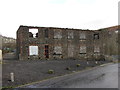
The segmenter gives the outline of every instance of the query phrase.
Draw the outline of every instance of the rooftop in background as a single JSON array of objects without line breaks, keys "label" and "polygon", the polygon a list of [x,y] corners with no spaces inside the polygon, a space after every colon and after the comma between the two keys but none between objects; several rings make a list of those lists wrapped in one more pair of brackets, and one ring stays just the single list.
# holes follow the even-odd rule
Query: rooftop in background
[{"label": "rooftop in background", "polygon": [[2,41],[3,45],[5,43],[16,43],[16,39],[14,38],[3,36],[2,37]]}]

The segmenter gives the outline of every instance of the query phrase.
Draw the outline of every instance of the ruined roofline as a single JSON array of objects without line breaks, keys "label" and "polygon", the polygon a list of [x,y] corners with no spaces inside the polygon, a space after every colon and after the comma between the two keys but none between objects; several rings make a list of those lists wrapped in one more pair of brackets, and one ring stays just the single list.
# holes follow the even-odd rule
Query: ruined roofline
[{"label": "ruined roofline", "polygon": [[[119,26],[120,28],[120,25],[113,26],[105,28],[101,28],[96,30],[82,29],[78,29],[70,28],[66,28],[54,27],[44,27],[32,26],[20,25],[19,28],[23,27],[34,28],[44,28],[55,29],[59,29],[70,30],[74,30],[85,31],[89,31],[94,32],[104,30],[117,30],[118,28]],[[19,29],[18,28],[18,30],[19,30]]]},{"label": "ruined roofline", "polygon": [[[98,31],[96,30],[95,29],[94,31],[92,30],[86,29],[78,29],[70,28],[66,28],[54,27],[44,27],[32,26],[20,25],[20,27],[19,28],[23,27],[34,28],[43,28],[56,29],[60,29],[69,30],[73,30],[86,31],[92,31],[94,32],[95,31]],[[20,29],[18,29],[18,30],[19,30]]]},{"label": "ruined roofline", "polygon": [[114,30],[112,31],[120,29],[120,25],[115,25],[117,26],[112,26],[104,28],[98,29],[99,31],[104,30]]}]

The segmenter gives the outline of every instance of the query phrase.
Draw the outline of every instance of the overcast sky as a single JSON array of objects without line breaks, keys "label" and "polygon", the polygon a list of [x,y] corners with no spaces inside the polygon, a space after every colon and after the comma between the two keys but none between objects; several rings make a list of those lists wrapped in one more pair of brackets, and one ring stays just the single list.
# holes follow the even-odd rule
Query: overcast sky
[{"label": "overcast sky", "polygon": [[73,28],[84,29],[90,29],[94,30],[107,27],[114,26],[118,24],[118,1],[120,0],[1,0],[0,3],[0,31],[4,37],[5,36],[16,38],[16,32],[20,25],[34,26],[51,27]]}]

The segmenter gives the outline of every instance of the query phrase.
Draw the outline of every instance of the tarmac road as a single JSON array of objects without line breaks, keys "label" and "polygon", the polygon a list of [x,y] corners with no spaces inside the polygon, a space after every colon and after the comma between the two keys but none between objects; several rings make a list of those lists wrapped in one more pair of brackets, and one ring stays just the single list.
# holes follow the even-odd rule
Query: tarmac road
[{"label": "tarmac road", "polygon": [[26,86],[23,87],[26,88],[118,88],[118,64],[110,64],[108,65],[103,66],[92,68],[94,69],[84,70],[86,71],[79,72],[72,74],[64,76],[51,79],[44,81],[34,84]]}]

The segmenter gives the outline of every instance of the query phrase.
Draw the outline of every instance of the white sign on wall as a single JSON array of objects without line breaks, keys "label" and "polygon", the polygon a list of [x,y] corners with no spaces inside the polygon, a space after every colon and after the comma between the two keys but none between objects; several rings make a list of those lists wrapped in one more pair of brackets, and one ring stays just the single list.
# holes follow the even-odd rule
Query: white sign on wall
[{"label": "white sign on wall", "polygon": [[29,55],[38,55],[38,46],[29,46]]}]

